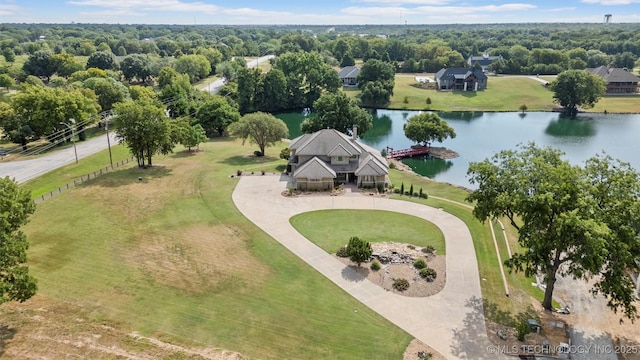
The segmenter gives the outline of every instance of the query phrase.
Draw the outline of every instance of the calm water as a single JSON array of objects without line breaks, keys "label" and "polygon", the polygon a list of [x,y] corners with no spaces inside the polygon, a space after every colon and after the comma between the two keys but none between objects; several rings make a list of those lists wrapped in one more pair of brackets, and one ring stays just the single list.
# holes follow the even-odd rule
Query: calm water
[{"label": "calm water", "polygon": [[[640,115],[621,115],[581,114],[575,119],[564,118],[559,113],[533,112],[523,114],[515,112],[496,113],[486,112],[465,113],[439,113],[456,131],[457,137],[433,146],[444,146],[459,153],[460,157],[451,160],[429,159],[405,159],[404,162],[420,174],[437,180],[470,187],[466,175],[469,163],[483,160],[504,149],[513,149],[517,144],[533,141],[540,146],[550,146],[558,148],[566,153],[566,158],[573,163],[580,164],[588,158],[603,151],[615,158],[631,163],[633,167],[640,170]],[[388,146],[396,149],[407,148],[413,143],[404,136],[403,125],[408,118],[419,113],[418,111],[387,110],[375,110],[373,128],[362,136],[362,141],[378,149],[382,149]],[[277,116],[287,122],[292,138],[300,135],[299,125],[304,118],[303,113],[287,113]]]}]

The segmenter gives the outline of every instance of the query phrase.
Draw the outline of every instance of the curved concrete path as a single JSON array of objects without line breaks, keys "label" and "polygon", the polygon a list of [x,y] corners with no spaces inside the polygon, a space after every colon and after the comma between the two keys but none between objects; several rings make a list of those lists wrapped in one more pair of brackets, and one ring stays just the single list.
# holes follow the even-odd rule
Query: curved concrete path
[{"label": "curved concrete path", "polygon": [[[502,357],[487,350],[489,345],[484,320],[477,262],[471,236],[467,227],[461,220],[439,209],[405,201],[354,194],[342,196],[316,196],[289,198],[280,195],[286,189],[288,176],[247,176],[241,177],[233,193],[233,199],[238,209],[250,220],[314,268],[357,299],[413,336],[432,347],[449,359],[496,359]],[[443,231],[446,241],[447,282],[444,289],[436,295],[423,298],[406,297],[387,291],[368,281],[298,233],[289,222],[289,218],[297,214],[322,209],[367,209],[386,210],[418,216],[434,223]]]}]

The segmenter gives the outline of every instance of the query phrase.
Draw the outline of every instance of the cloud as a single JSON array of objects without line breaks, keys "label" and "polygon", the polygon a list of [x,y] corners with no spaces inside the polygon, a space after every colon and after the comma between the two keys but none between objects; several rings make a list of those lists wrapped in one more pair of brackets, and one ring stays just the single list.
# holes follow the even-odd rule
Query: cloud
[{"label": "cloud", "polygon": [[4,4],[0,4],[0,16],[11,15],[12,15],[16,13],[21,9],[19,6],[15,5]]},{"label": "cloud", "polygon": [[340,11],[343,13],[352,15],[369,16],[387,16],[390,14],[396,14],[400,13],[410,15],[445,15],[450,16],[455,13],[455,19],[462,15],[473,14],[518,11],[529,10],[537,8],[534,4],[504,4],[502,5],[470,6],[422,6],[410,8],[406,7],[358,7],[354,6],[345,8]]},{"label": "cloud", "polygon": [[576,7],[564,7],[560,8],[555,8],[544,10],[547,12],[564,12],[575,11],[576,9]]},{"label": "cloud", "polygon": [[164,12],[188,12],[213,13],[220,11],[222,9],[215,5],[198,2],[185,2],[177,0],[156,0],[152,1],[146,0],[73,0],[66,3],[78,6],[91,6],[117,10],[126,9],[133,9],[145,11]]},{"label": "cloud", "polygon": [[640,0],[582,0],[583,3],[591,4],[608,5],[628,5],[638,3],[640,3]]},{"label": "cloud", "polygon": [[409,4],[432,5],[446,5],[452,2],[452,0],[352,0],[352,2],[373,3],[396,4],[398,5],[403,4]]}]

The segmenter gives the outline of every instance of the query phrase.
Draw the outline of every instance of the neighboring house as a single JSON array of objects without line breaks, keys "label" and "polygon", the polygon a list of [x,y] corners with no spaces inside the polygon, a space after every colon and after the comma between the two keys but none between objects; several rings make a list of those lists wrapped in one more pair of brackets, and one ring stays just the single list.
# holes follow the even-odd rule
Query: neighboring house
[{"label": "neighboring house", "polygon": [[598,76],[603,79],[606,83],[607,88],[606,93],[609,94],[631,94],[638,93],[638,85],[640,81],[639,77],[632,74],[621,68],[610,68],[607,66],[602,66],[595,68],[587,68],[586,71]]},{"label": "neighboring house", "polygon": [[435,73],[435,79],[437,83],[437,88],[440,90],[451,90],[476,91],[486,89],[487,85],[487,77],[482,70],[473,68],[444,68]]},{"label": "neighboring house", "polygon": [[343,86],[348,87],[353,87],[357,86],[357,77],[360,72],[360,68],[356,66],[346,66],[339,71],[338,74]]},{"label": "neighboring house", "polygon": [[503,59],[501,55],[497,56],[491,56],[486,52],[481,56],[470,56],[467,60],[467,64],[471,67],[476,67],[476,64],[481,67],[483,72],[487,72],[489,67],[493,61],[500,60],[498,59]]},{"label": "neighboring house", "polygon": [[300,190],[328,190],[339,184],[354,183],[363,187],[375,187],[387,184],[388,164],[385,158],[376,149],[357,141],[357,129],[353,128],[354,137],[350,137],[334,129],[324,129],[311,134],[305,134],[292,140],[289,146],[291,153],[287,169],[295,180],[295,187]]}]

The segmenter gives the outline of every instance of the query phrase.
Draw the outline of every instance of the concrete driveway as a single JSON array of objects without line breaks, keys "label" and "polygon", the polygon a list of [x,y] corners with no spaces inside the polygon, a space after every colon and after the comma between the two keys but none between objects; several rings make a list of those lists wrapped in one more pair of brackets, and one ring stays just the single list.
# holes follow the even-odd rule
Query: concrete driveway
[{"label": "concrete driveway", "polygon": [[[434,348],[448,359],[501,359],[500,355],[486,350],[490,344],[486,335],[477,262],[471,236],[467,227],[461,220],[439,209],[404,201],[354,194],[342,196],[311,196],[290,198],[280,195],[287,188],[288,176],[242,176],[233,192],[233,199],[238,209],[250,220],[283,245],[333,282],[363,303],[416,338]],[[423,298],[406,297],[389,292],[368,281],[298,233],[289,223],[289,218],[297,214],[321,209],[371,209],[392,211],[417,216],[436,224],[444,234],[446,242],[447,281],[444,289],[438,294]]]}]

